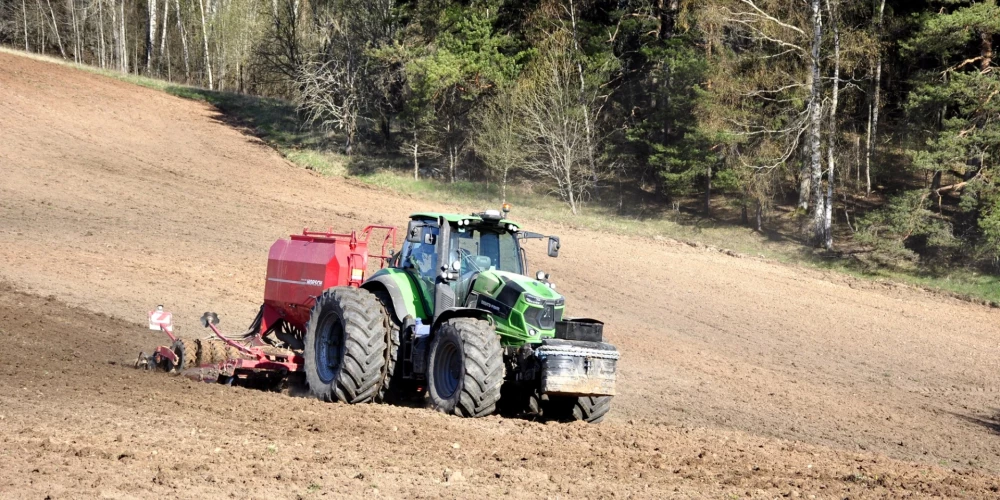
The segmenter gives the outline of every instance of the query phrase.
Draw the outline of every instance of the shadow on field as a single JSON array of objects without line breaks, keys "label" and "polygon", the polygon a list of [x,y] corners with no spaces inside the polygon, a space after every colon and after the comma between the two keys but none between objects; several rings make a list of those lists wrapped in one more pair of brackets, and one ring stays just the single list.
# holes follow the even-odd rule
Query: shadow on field
[{"label": "shadow on field", "polygon": [[991,415],[981,415],[977,416],[960,414],[961,413],[949,412],[953,415],[962,420],[985,428],[995,434],[1000,435],[1000,410],[994,409]]},{"label": "shadow on field", "polygon": [[289,149],[320,147],[329,141],[324,134],[301,127],[294,105],[281,100],[184,86],[168,86],[165,91],[178,97],[205,102],[214,106],[219,112],[213,119],[232,127],[242,130],[273,146]]}]

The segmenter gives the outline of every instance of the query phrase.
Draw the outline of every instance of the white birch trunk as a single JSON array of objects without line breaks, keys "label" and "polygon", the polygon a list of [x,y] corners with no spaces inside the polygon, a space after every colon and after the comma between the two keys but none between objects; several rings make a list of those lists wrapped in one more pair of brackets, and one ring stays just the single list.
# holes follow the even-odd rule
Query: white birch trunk
[{"label": "white birch trunk", "polygon": [[833,248],[832,216],[836,145],[837,139],[837,113],[839,97],[840,55],[840,39],[838,22],[835,9],[830,0],[826,1],[834,42],[834,71],[830,115],[830,127],[827,146],[828,166],[827,184],[823,222],[823,245],[828,250]]},{"label": "white birch trunk", "polygon": [[160,37],[159,57],[162,59],[164,55],[166,43],[169,9],[169,0],[164,0],[164,7],[162,21],[161,20],[162,27],[162,31]]},{"label": "white birch trunk", "polygon": [[413,135],[413,170],[414,180],[419,180],[419,163],[418,156],[419,150],[418,135],[415,129]]},{"label": "white birch trunk", "polygon": [[103,7],[104,0],[97,0],[98,12],[98,21],[99,41],[98,39],[99,64],[102,69],[106,68],[106,48],[104,28]]},{"label": "white birch trunk", "polygon": [[803,211],[808,210],[811,191],[811,178],[809,166],[809,145],[808,141],[803,141],[801,154],[802,156],[802,164],[799,173],[799,195],[798,208]]},{"label": "white birch trunk", "polygon": [[146,70],[147,74],[151,74],[153,54],[153,49],[156,44],[157,21],[156,10],[156,0],[147,0],[148,22],[146,36]]},{"label": "white birch trunk", "polygon": [[120,48],[120,57],[121,55],[120,64],[122,73],[128,73],[129,68],[127,44],[126,20],[124,10],[124,0],[122,0],[119,6],[119,10],[120,24],[119,28],[120,32],[119,36]]},{"label": "white birch trunk", "polygon": [[56,38],[59,50],[63,59],[66,59],[67,57],[61,38],[58,27],[57,21],[50,0],[46,0],[48,8],[51,18],[53,28]]},{"label": "white birch trunk", "polygon": [[80,51],[80,44],[81,46],[79,23],[75,4],[75,0],[67,0],[67,6],[70,11],[73,31],[74,47],[74,62],[79,63],[81,62]]},{"label": "white birch trunk", "polygon": [[813,32],[812,55],[811,59],[813,79],[810,100],[811,111],[808,139],[810,151],[810,173],[812,212],[810,228],[813,232],[813,240],[815,244],[822,244],[824,239],[823,234],[824,195],[821,183],[822,177],[821,135],[822,123],[822,83],[820,71],[820,61],[822,38],[822,15],[820,7],[820,0],[812,0]]},{"label": "white birch trunk", "polygon": [[23,27],[24,29],[24,44],[26,52],[30,52],[29,40],[28,23],[27,13],[26,6],[26,0],[22,0]]},{"label": "white birch trunk", "polygon": [[181,40],[184,64],[185,72],[185,82],[190,83],[190,60],[187,36],[181,15],[180,0],[175,0],[175,9],[177,18],[177,22],[179,34]]},{"label": "white birch trunk", "polygon": [[[114,1],[109,2],[111,9],[111,45],[109,65],[113,67],[118,59],[119,55],[119,33],[117,25],[117,7]],[[118,67],[120,68],[120,63],[118,63]]]},{"label": "white birch trunk", "polygon": [[[875,147],[874,145],[877,141],[877,132],[880,103],[882,65],[883,65],[881,45],[879,45],[876,66],[875,80],[873,86],[873,94],[872,103],[870,107],[866,146],[865,174],[866,186],[866,196],[870,195],[871,191],[871,166],[875,153]],[[885,0],[875,0],[879,2],[876,17],[876,37],[881,44],[883,18],[885,5]]]},{"label": "white birch trunk", "polygon": [[209,45],[207,33],[207,25],[205,15],[204,0],[199,0],[200,13],[203,36],[204,58],[208,82],[208,86],[209,90],[214,90],[214,85],[211,64],[210,58]]}]

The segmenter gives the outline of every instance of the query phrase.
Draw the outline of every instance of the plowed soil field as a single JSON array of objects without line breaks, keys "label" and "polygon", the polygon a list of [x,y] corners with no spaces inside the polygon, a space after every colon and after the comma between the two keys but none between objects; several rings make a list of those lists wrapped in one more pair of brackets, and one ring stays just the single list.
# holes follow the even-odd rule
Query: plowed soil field
[{"label": "plowed soil field", "polygon": [[209,106],[63,66],[0,52],[0,398],[0,498],[441,497],[837,498],[927,496],[981,498],[1000,497],[1000,311],[902,286],[869,282],[655,238],[625,237],[524,220],[533,229],[563,236],[560,259],[546,259],[542,245],[528,249],[568,297],[570,314],[605,319],[607,338],[621,349],[619,392],[608,420],[598,425],[544,423],[495,417],[467,421],[414,407],[328,404],[302,397],[208,384],[130,368],[135,356],[164,340],[143,326],[147,311],[160,302],[173,312],[179,335],[202,336],[197,320],[206,309],[220,313],[224,330],[242,330],[261,302],[267,249],[272,241],[307,226],[357,230],[369,223],[400,225],[412,210],[469,211],[476,207],[441,206],[296,168],[249,134],[231,127]]}]

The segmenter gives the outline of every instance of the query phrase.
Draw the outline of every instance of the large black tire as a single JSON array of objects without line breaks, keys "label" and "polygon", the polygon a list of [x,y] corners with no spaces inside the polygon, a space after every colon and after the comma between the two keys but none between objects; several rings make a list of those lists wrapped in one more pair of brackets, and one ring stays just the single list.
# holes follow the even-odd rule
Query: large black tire
[{"label": "large black tire", "polygon": [[362,403],[372,401],[378,392],[385,374],[386,334],[380,306],[374,295],[366,290],[346,287],[335,287],[327,290],[316,300],[306,327],[304,357],[306,379],[311,395],[325,401],[341,401],[347,403]]},{"label": "large black tire", "polygon": [[381,308],[381,316],[386,333],[385,376],[380,386],[377,397],[378,402],[394,402],[400,400],[404,395],[406,386],[410,385],[403,377],[403,365],[399,361],[402,330],[400,322],[396,320],[390,295],[384,291],[380,290],[373,292]]},{"label": "large black tire", "polygon": [[543,411],[543,417],[563,421],[584,421],[590,423],[599,423],[604,419],[611,407],[612,396],[587,396],[583,397],[551,397],[542,405]]},{"label": "large black tire", "polygon": [[446,322],[439,327],[431,343],[428,364],[428,390],[433,407],[442,412],[467,417],[481,417],[489,415],[495,411],[504,377],[504,369],[501,344],[493,326],[483,320],[472,318],[456,318]]}]

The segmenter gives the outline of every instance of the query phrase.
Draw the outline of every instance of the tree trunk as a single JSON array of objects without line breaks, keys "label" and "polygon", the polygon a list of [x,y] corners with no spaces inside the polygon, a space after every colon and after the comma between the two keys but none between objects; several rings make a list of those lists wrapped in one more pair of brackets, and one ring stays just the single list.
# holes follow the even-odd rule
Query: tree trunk
[{"label": "tree trunk", "polygon": [[38,39],[36,43],[40,53],[44,53],[46,45],[46,30],[47,22],[44,14],[44,10],[39,0],[35,0],[38,7],[36,10],[36,24],[38,35]]},{"label": "tree trunk", "polygon": [[121,71],[124,73],[128,73],[128,69],[129,65],[128,60],[126,21],[124,10],[124,0],[119,4],[120,30],[119,38],[120,46],[120,59]]},{"label": "tree trunk", "polygon": [[199,0],[203,37],[204,57],[208,81],[208,86],[209,90],[213,90],[214,86],[209,49],[209,44],[207,34],[207,24],[205,18],[204,0]]},{"label": "tree trunk", "polygon": [[993,33],[983,33],[979,36],[981,37],[981,54],[982,58],[981,63],[981,71],[985,73],[990,69],[993,56],[993,45],[992,41]]},{"label": "tree trunk", "polygon": [[573,192],[571,180],[568,185],[569,189],[568,188],[568,193],[569,203],[571,208],[571,212],[574,216],[577,215],[577,210],[574,192]]},{"label": "tree trunk", "polygon": [[146,73],[150,74],[152,69],[153,49],[156,44],[156,31],[157,26],[156,9],[156,0],[147,0],[148,21],[146,33]]},{"label": "tree trunk", "polygon": [[29,39],[28,25],[28,21],[26,7],[26,0],[22,0],[22,7],[24,35],[24,43],[26,52],[30,52]]},{"label": "tree trunk", "polygon": [[501,191],[502,197],[502,204],[506,204],[507,200],[506,201],[507,179],[510,166],[503,166],[502,177]]},{"label": "tree trunk", "polygon": [[74,62],[79,63],[81,62],[80,49],[81,44],[80,35],[79,23],[75,4],[75,0],[68,0],[66,4],[70,12],[70,18],[73,30],[73,37],[74,45],[73,49],[74,55]]},{"label": "tree trunk", "polygon": [[861,156],[860,151],[860,134],[855,134],[855,166],[856,186],[860,185]]},{"label": "tree trunk", "polygon": [[99,32],[99,61],[101,69],[105,69],[107,61],[106,54],[106,48],[103,13],[103,6],[104,0],[97,0],[98,10],[99,14],[98,18]]},{"label": "tree trunk", "polygon": [[813,243],[819,245],[823,243],[824,194],[821,186],[822,178],[821,135],[822,121],[822,81],[820,71],[821,67],[822,23],[822,16],[820,8],[820,0],[812,0],[813,36],[811,63],[812,67],[812,86],[810,99],[811,113],[809,130],[810,164],[810,174],[812,211],[811,224],[810,228],[813,232]]},{"label": "tree trunk", "polygon": [[61,40],[61,36],[60,36],[56,18],[50,0],[46,0],[49,12],[50,12],[52,23],[58,46],[61,55],[63,59],[66,59],[67,57],[64,47]]},{"label": "tree trunk", "polygon": [[756,200],[755,220],[756,224],[756,229],[758,232],[762,232],[763,206],[760,200]]},{"label": "tree trunk", "polygon": [[414,130],[413,135],[413,170],[414,180],[419,180],[419,161],[418,157],[419,151],[418,135],[416,130]]},{"label": "tree trunk", "polygon": [[709,163],[706,170],[706,184],[704,202],[703,204],[704,214],[707,217],[711,215],[711,204],[712,182],[712,167]]},{"label": "tree trunk", "polygon": [[[874,144],[877,143],[877,130],[879,114],[881,91],[881,79],[883,59],[882,48],[879,44],[875,70],[876,68],[875,80],[873,85],[872,102],[870,106],[866,146],[865,178],[866,180],[866,196],[871,195],[871,166],[875,153],[875,149]],[[879,2],[877,12],[875,17],[876,27],[876,38],[881,45],[882,33],[883,17],[885,5],[885,0],[875,0]]]},{"label": "tree trunk", "polygon": [[185,72],[185,82],[190,83],[190,59],[186,32],[181,15],[180,0],[175,0],[175,6],[179,35],[181,40]]},{"label": "tree trunk", "polygon": [[457,155],[457,146],[450,145],[448,149],[449,153],[449,161],[450,183],[454,183],[456,181]]},{"label": "tree trunk", "polygon": [[829,21],[833,32],[834,50],[834,69],[830,116],[830,128],[827,147],[828,163],[828,173],[823,222],[823,245],[827,250],[831,250],[833,246],[832,219],[833,194],[837,135],[838,128],[837,123],[837,112],[839,97],[840,58],[840,38],[838,22],[835,7],[831,5],[831,0],[826,0],[827,8],[829,15]]},{"label": "tree trunk", "polygon": [[[585,80],[581,62],[577,62],[577,67],[580,84],[580,94],[579,99],[585,126],[587,157],[592,174],[596,179],[597,175],[596,160],[594,156],[594,141],[590,117],[590,110],[585,93]],[[570,9],[574,50],[580,53],[577,31],[577,23],[575,13],[575,5],[573,0],[570,0]]]},{"label": "tree trunk", "polygon": [[161,21],[162,27],[162,31],[160,37],[159,58],[163,58],[165,52],[166,46],[167,31],[169,10],[169,0],[164,0],[163,4],[164,4],[163,16]]},{"label": "tree trunk", "polygon": [[809,157],[809,141],[803,141],[801,154],[802,162],[799,172],[799,194],[798,209],[805,211],[808,210],[811,193],[811,179]]},{"label": "tree trunk", "polygon": [[[120,34],[117,21],[117,5],[113,2],[110,2],[111,10],[111,41],[112,45],[111,48],[109,65],[114,66],[116,60],[120,61],[120,53],[119,38]],[[119,61],[117,64],[120,70],[121,63]]]}]

